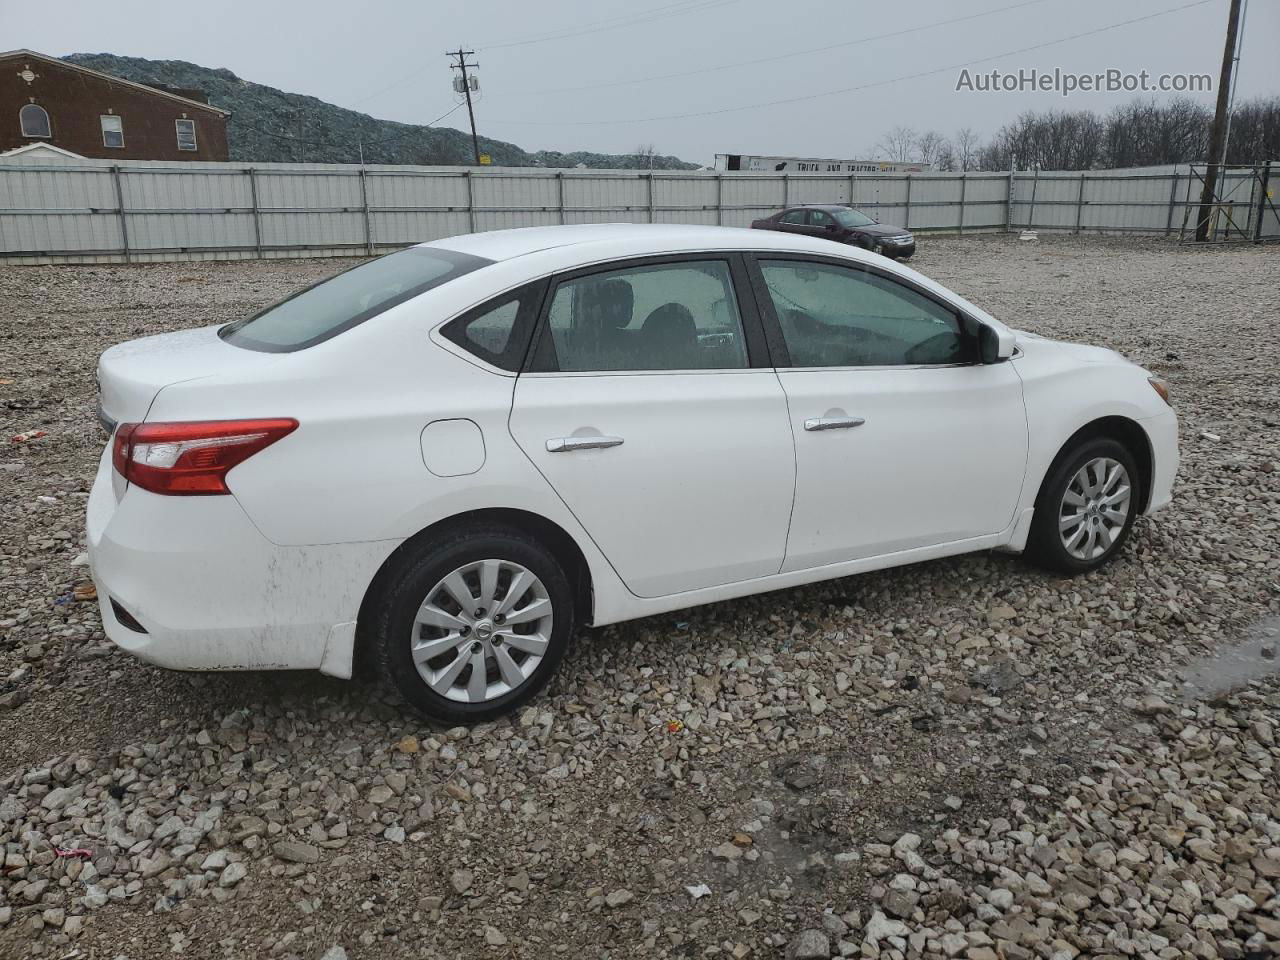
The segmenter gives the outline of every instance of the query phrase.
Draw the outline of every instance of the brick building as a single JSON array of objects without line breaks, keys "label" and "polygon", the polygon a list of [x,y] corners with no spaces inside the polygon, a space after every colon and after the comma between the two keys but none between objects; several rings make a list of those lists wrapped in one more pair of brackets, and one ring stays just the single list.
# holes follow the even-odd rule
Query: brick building
[{"label": "brick building", "polygon": [[28,50],[0,53],[0,154],[35,143],[49,144],[84,157],[127,160],[226,161],[228,157],[226,126],[230,112],[208,104],[200,91],[152,87],[122,79]]}]

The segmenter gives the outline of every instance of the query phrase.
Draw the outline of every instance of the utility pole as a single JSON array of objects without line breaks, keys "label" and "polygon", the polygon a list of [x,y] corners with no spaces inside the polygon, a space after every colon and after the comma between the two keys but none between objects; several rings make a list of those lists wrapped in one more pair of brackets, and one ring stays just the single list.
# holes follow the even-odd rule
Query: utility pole
[{"label": "utility pole", "polygon": [[1245,26],[1247,22],[1248,0],[1243,0],[1238,28],[1239,36],[1236,46],[1232,69],[1230,97],[1226,120],[1224,137],[1220,160],[1225,164],[1229,148],[1230,134],[1238,83],[1239,66],[1242,53]]},{"label": "utility pole", "polygon": [[1242,0],[1230,0],[1226,37],[1207,166],[1201,197],[1195,235],[1197,243],[1207,241],[1216,195],[1220,166],[1225,165],[1226,128],[1229,121],[1233,67],[1236,55]]},{"label": "utility pole", "polygon": [[478,63],[467,63],[466,57],[472,55],[475,51],[468,51],[460,48],[456,51],[446,53],[446,57],[455,58],[457,62],[452,64],[453,69],[460,70],[462,83],[462,91],[465,95],[470,123],[475,165],[480,166],[480,153],[476,131],[472,100],[472,90],[467,72],[468,68],[478,68]]}]

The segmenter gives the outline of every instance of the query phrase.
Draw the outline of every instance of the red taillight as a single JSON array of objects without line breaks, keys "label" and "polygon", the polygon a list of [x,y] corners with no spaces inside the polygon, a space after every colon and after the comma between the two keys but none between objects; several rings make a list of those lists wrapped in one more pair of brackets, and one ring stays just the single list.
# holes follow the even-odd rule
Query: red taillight
[{"label": "red taillight", "polygon": [[295,430],[299,422],[290,418],[144,423],[122,423],[117,427],[113,440],[113,466],[127,481],[153,493],[169,495],[214,495],[230,493],[224,478],[232,468]]}]

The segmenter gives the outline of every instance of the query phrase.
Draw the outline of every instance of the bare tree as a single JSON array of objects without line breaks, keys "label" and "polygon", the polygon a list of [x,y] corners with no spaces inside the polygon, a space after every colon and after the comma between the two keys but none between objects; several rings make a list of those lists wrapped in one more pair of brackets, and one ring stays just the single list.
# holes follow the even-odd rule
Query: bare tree
[{"label": "bare tree", "polygon": [[[1206,160],[1212,112],[1208,107],[1188,97],[1176,97],[1165,101],[1137,100],[1117,107],[1104,117],[1089,111],[1025,112],[1000,128],[991,138],[982,143],[971,128],[961,128],[946,142],[932,130],[920,135],[906,127],[895,127],[877,145],[878,154],[896,160],[918,158],[944,170],[1008,170],[1012,164],[1020,169],[1075,170],[1155,166]],[[1249,165],[1280,157],[1280,97],[1270,96],[1239,103],[1233,115],[1227,162]]]},{"label": "bare tree", "polygon": [[946,140],[938,131],[930,130],[921,134],[917,137],[915,147],[918,160],[922,163],[928,165],[934,164],[943,148],[947,145]]},{"label": "bare tree", "polygon": [[1228,144],[1228,162],[1238,164],[1250,164],[1263,163],[1280,158],[1280,97],[1274,96],[1269,98],[1259,98],[1241,103],[1237,107],[1233,116],[1230,140]]},{"label": "bare tree", "polygon": [[999,130],[989,145],[980,152],[980,159],[986,169],[1005,168],[1010,162],[1022,169],[1069,170],[1090,169],[1101,164],[1104,153],[1105,125],[1101,119],[1091,112],[1048,111],[1041,114],[1027,111]]},{"label": "bare tree", "polygon": [[979,143],[977,134],[971,127],[964,127],[957,130],[951,141],[955,161],[953,169],[957,169],[961,172],[966,172],[974,168]]},{"label": "bare tree", "polygon": [[934,169],[940,172],[955,172],[958,168],[958,161],[953,146],[948,140],[942,146],[934,163]]},{"label": "bare tree", "polygon": [[636,146],[633,152],[640,162],[639,166],[652,170],[654,166],[654,159],[657,154],[657,149],[653,143],[643,144],[643,143]]},{"label": "bare tree", "polygon": [[899,125],[895,127],[883,136],[875,148],[877,152],[885,155],[888,160],[899,162],[905,162],[911,160],[916,147],[918,136],[913,128]]},{"label": "bare tree", "polygon": [[1168,164],[1200,159],[1206,151],[1211,114],[1208,108],[1188,98],[1177,98],[1163,104],[1139,100],[1117,107],[1106,117],[1105,150],[1105,163],[1112,167],[1130,167]]}]

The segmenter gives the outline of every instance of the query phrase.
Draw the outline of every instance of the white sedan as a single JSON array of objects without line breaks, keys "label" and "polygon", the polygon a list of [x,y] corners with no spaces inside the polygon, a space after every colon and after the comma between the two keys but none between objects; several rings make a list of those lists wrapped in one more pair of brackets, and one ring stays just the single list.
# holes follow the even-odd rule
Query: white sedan
[{"label": "white sedan", "polygon": [[1088,572],[1117,555],[1137,518],[1167,504],[1177,463],[1177,423],[1163,383],[1112,351],[1017,333],[962,298],[906,267],[835,242],[780,233],[686,226],[585,225],[498,231],[426,243],[359,265],[234,324],[146,338],[111,348],[100,359],[101,418],[112,432],[87,508],[90,557],[108,637],[140,658],[175,669],[313,669],[344,678],[366,657],[424,714],[449,723],[477,721],[513,710],[549,681],[579,624],[600,625],[916,561],[994,548],[1022,552],[1061,574]]}]

